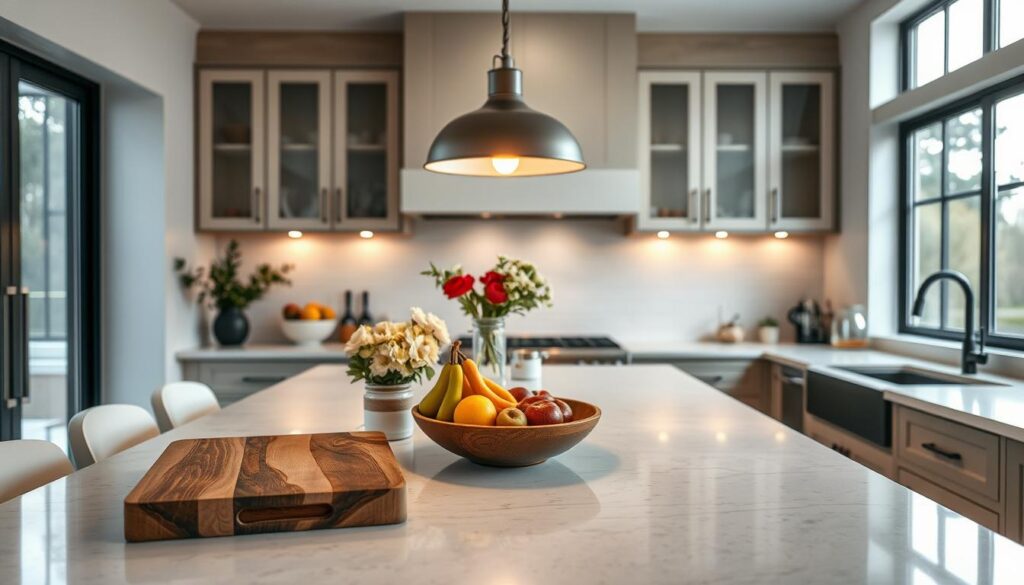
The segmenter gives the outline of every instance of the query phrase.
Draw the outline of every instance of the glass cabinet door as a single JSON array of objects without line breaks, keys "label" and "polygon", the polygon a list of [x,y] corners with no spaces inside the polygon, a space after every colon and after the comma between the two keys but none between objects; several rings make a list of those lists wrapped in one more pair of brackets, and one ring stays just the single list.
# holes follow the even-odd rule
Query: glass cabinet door
[{"label": "glass cabinet door", "polygon": [[700,196],[700,72],[640,72],[639,147],[638,160],[640,165],[641,191],[644,203],[638,222],[639,230],[695,230],[700,228],[702,219]]},{"label": "glass cabinet door", "polygon": [[199,153],[200,229],[222,229],[255,230],[264,228],[264,136],[263,71],[204,70],[200,72],[199,131]]},{"label": "glass cabinet door", "polygon": [[770,92],[771,116],[769,182],[770,187],[769,210],[769,227],[773,229],[828,229],[832,227],[832,205],[834,197],[833,154],[834,143],[833,84],[831,73],[798,72],[772,72],[770,76]]},{"label": "glass cabinet door", "polygon": [[705,214],[708,228],[715,229],[763,230],[766,224],[765,219],[766,206],[765,195],[767,138],[766,133],[766,73],[753,73],[714,72],[705,74],[704,82],[705,102],[705,127],[704,204],[709,207]]},{"label": "glass cabinet door", "polygon": [[326,230],[330,228],[330,111],[331,75],[329,71],[269,71],[268,77],[268,224],[271,229],[288,230]]},{"label": "glass cabinet door", "polygon": [[335,175],[334,179],[336,212],[334,216],[335,230],[395,230],[399,228],[398,205],[398,73],[391,71],[348,71],[335,73]]}]

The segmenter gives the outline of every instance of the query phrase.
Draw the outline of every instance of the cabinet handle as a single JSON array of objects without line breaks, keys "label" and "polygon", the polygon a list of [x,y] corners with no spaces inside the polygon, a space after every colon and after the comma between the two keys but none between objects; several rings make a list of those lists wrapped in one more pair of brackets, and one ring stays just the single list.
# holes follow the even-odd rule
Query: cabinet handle
[{"label": "cabinet handle", "polygon": [[13,287],[7,287],[2,297],[2,322],[0,322],[0,329],[2,329],[2,347],[0,347],[0,384],[3,390],[3,397],[5,408],[15,408],[18,400],[12,397],[13,375],[10,366],[11,343],[10,326],[11,310],[10,306],[17,289]]},{"label": "cabinet handle", "polygon": [[320,193],[321,219],[323,223],[329,223],[329,214],[327,210],[328,202],[328,188],[322,188]]},{"label": "cabinet handle", "polygon": [[704,218],[705,223],[710,223],[711,219],[711,189],[707,188],[705,191]]},{"label": "cabinet handle", "polygon": [[269,383],[271,384],[278,383],[283,381],[288,377],[284,376],[245,376],[242,378],[242,382],[247,383]]},{"label": "cabinet handle", "polygon": [[336,216],[336,221],[340,223],[343,221],[342,214],[342,210],[343,204],[342,200],[343,190],[341,187],[337,187],[336,190],[337,207]]},{"label": "cabinet handle", "polygon": [[925,443],[920,446],[924,449],[927,450],[947,459],[955,461],[962,461],[962,454],[955,452],[947,451],[938,446],[934,443]]},{"label": "cabinet handle", "polygon": [[779,192],[778,188],[772,188],[770,192],[771,221],[772,225],[778,222],[780,214],[779,201]]},{"label": "cabinet handle", "polygon": [[690,213],[689,214],[691,223],[699,223],[700,219],[699,210],[699,189],[692,189],[689,194]]},{"label": "cabinet handle", "polygon": [[254,220],[257,224],[261,222],[260,204],[260,195],[261,191],[259,187],[254,187],[253,192],[253,214]]},{"label": "cabinet handle", "polygon": [[29,287],[23,287],[19,295],[20,315],[19,328],[18,333],[20,337],[21,353],[21,368],[19,374],[21,391],[20,398],[21,405],[26,405],[30,403],[29,347],[28,307],[29,293]]}]

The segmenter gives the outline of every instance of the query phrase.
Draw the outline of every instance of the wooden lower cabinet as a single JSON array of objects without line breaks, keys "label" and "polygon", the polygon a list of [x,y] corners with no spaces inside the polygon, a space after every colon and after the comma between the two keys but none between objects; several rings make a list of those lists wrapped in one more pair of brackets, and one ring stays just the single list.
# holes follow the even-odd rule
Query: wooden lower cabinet
[{"label": "wooden lower cabinet", "polygon": [[805,413],[803,432],[820,443],[880,474],[890,478],[894,478],[894,459],[891,451],[864,440],[846,431],[828,423],[812,415]]},{"label": "wooden lower cabinet", "polygon": [[996,512],[973,502],[928,480],[913,472],[901,467],[898,471],[896,478],[898,482],[906,487],[967,518],[995,532],[999,532],[1000,526],[1000,515]]},{"label": "wooden lower cabinet", "polygon": [[1024,445],[1015,441],[1006,440],[1005,495],[1006,501],[1003,533],[1008,537],[1024,544]]}]

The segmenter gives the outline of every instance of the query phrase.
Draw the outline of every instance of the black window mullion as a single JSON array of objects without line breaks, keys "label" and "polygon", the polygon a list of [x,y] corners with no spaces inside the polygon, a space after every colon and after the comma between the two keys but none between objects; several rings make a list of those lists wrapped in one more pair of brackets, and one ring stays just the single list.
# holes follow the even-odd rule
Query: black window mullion
[{"label": "black window mullion", "polygon": [[[947,138],[947,119],[942,119],[941,127],[942,154],[940,158],[940,195],[942,199],[940,217],[941,226],[940,235],[940,269],[945,270],[949,268],[949,253],[948,249],[949,239],[949,230],[948,203],[946,196],[948,178],[947,171],[949,152]],[[944,281],[940,283],[940,312],[939,329],[947,330],[948,290],[948,284]]]},{"label": "black window mullion", "polygon": [[983,0],[983,55],[997,49],[997,41],[995,37],[997,11],[996,4],[997,0]]},{"label": "black window mullion", "polygon": [[[979,323],[983,336],[994,329],[995,260],[994,255],[995,198],[994,145],[994,114],[995,100],[990,96],[982,100],[982,134],[981,149],[982,153],[981,210],[981,255],[980,268]],[[991,2],[987,0],[986,5]]]},{"label": "black window mullion", "polygon": [[949,9],[950,3],[947,2],[943,7],[944,19],[944,64],[943,73],[944,75],[949,73],[949,54],[950,50],[949,35],[950,22],[949,13]]}]

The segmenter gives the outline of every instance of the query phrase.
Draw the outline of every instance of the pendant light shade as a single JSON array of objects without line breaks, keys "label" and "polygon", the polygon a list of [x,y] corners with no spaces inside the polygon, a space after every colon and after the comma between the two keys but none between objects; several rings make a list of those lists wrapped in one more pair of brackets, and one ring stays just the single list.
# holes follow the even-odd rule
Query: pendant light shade
[{"label": "pendant light shade", "polygon": [[501,55],[495,55],[500,65],[488,72],[489,97],[481,108],[452,120],[442,129],[431,145],[424,168],[429,171],[458,175],[498,177],[516,177],[561,174],[579,171],[586,167],[579,144],[566,126],[554,118],[529,108],[522,99],[522,72],[514,67],[514,61],[508,53],[508,1],[503,1],[503,45]]}]

